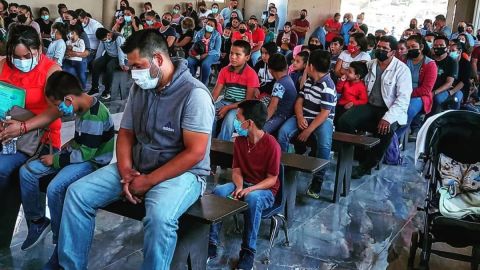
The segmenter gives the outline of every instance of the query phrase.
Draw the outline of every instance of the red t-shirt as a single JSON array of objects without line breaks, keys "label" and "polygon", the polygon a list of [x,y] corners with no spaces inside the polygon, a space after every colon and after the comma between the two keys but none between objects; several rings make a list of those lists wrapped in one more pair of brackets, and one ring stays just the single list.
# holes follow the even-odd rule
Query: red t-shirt
[{"label": "red t-shirt", "polygon": [[[327,27],[333,28],[339,32],[341,29],[341,24],[340,22],[336,22],[333,18],[330,18],[326,20],[325,25]],[[330,42],[336,37],[340,35],[338,33],[330,32],[329,32],[326,34],[326,41],[328,42]]]},{"label": "red t-shirt", "polygon": [[478,60],[477,65],[478,70],[480,71],[480,46],[478,46],[473,50],[471,58],[473,59],[474,58]]},{"label": "red t-shirt", "polygon": [[261,28],[257,28],[252,34],[252,40],[255,45],[259,43],[259,42],[263,42],[265,39],[265,33]]},{"label": "red t-shirt", "polygon": [[159,22],[156,22],[152,25],[151,26],[145,23],[143,25],[143,29],[158,29],[163,25]]},{"label": "red t-shirt", "polygon": [[245,100],[246,96],[247,88],[258,88],[260,85],[259,81],[258,76],[254,69],[247,64],[246,63],[239,73],[235,72],[230,65],[226,67],[222,68],[218,76],[217,83],[219,84],[223,84],[225,87],[224,99],[231,102],[239,102]]},{"label": "red t-shirt", "polygon": [[[310,27],[310,24],[308,20],[295,19],[293,23],[293,25],[301,27]],[[304,38],[306,36],[306,32],[301,33],[296,31],[294,31],[297,35],[298,38]]]},{"label": "red t-shirt", "polygon": [[342,94],[340,99],[337,104],[338,105],[343,106],[353,101],[354,106],[363,105],[368,102],[368,98],[367,89],[365,84],[362,79],[358,82],[343,81],[339,80],[336,86],[337,93]]},{"label": "red t-shirt", "polygon": [[[253,184],[257,184],[266,179],[269,174],[279,176],[279,171],[281,156],[281,150],[279,144],[273,136],[267,133],[265,133],[263,137],[254,145],[249,145],[247,137],[236,137],[234,144],[233,164],[232,168],[238,168],[240,169],[245,182]],[[280,185],[277,177],[277,182],[270,189],[275,197]]]},{"label": "red t-shirt", "polygon": [[[246,32],[245,32],[244,36],[238,31],[234,31],[232,37],[232,43],[237,40],[244,40],[250,43],[252,43],[252,33],[248,31]],[[247,40],[244,39],[245,36]]]}]

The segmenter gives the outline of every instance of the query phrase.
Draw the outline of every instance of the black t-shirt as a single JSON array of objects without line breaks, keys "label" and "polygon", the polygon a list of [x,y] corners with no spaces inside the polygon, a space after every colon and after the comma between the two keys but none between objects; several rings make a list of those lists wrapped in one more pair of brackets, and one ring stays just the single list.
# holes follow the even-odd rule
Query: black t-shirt
[{"label": "black t-shirt", "polygon": [[458,78],[455,80],[454,85],[456,85],[460,82],[463,82],[464,86],[461,90],[463,93],[468,95],[471,85],[470,79],[471,77],[472,69],[471,65],[469,61],[462,57],[461,58],[459,62],[459,67]]},{"label": "black t-shirt", "polygon": [[447,77],[452,77],[455,79],[457,78],[458,70],[458,62],[451,58],[452,57],[447,56],[446,58],[440,61],[435,61],[437,65],[437,78],[433,89],[434,91],[447,82]]},{"label": "black t-shirt", "polygon": [[188,56],[188,53],[193,43],[194,33],[195,32],[191,29],[190,29],[186,31],[188,32],[183,33],[178,40],[178,42],[180,42],[187,37],[190,37],[191,39],[191,41],[187,44],[183,46],[183,50],[184,50],[186,55]]},{"label": "black t-shirt", "polygon": [[49,20],[48,23],[45,23],[45,21],[43,19],[39,18],[35,20],[39,25],[40,26],[40,30],[42,34],[46,34],[50,35],[51,31],[51,27],[53,24],[53,22]]},{"label": "black t-shirt", "polygon": [[226,58],[230,54],[232,42],[231,44],[231,38],[227,39],[222,36],[221,53],[225,53],[227,54]]},{"label": "black t-shirt", "polygon": [[169,27],[164,31],[166,32],[161,32],[160,30],[160,32],[163,36],[165,39],[171,36],[177,37],[176,36],[176,32],[174,28],[170,26],[171,27]]}]

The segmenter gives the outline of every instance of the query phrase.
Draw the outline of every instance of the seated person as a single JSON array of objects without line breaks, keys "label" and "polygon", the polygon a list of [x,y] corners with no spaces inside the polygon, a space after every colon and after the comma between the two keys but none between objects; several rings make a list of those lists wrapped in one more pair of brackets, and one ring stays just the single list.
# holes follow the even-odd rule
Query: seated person
[{"label": "seated person", "polygon": [[230,27],[226,27],[223,31],[222,39],[221,52],[220,59],[221,65],[220,63],[220,68],[222,68],[226,66],[230,63],[229,57],[232,44],[231,35],[232,37],[232,32]]},{"label": "seated person", "polygon": [[121,47],[125,40],[121,34],[111,32],[104,28],[99,28],[96,32],[96,37],[100,42],[93,65],[92,76],[92,87],[88,94],[93,95],[99,93],[99,80],[101,75],[103,74],[102,82],[105,88],[100,98],[109,99],[114,72],[118,70],[128,71],[128,67],[126,65],[126,57],[121,48]]},{"label": "seated person", "polygon": [[459,69],[458,72],[458,76],[453,84],[453,88],[448,91],[449,96],[455,98],[455,101],[449,108],[458,110],[465,99],[469,96],[471,84],[470,80],[472,72],[471,65],[469,61],[469,56],[466,52],[466,44],[461,42],[457,39],[452,39],[454,40],[450,40],[450,51],[449,56],[453,59],[458,62]]},{"label": "seated person", "polygon": [[181,57],[188,58],[190,49],[192,46],[194,38],[194,32],[195,24],[192,18],[189,17],[185,18],[181,21],[182,34],[181,32],[179,39],[175,41],[175,47],[176,55]]},{"label": "seated person", "polygon": [[262,27],[263,32],[264,30],[265,38],[264,43],[275,42],[275,33],[269,28],[268,24],[263,24]]},{"label": "seated person", "polygon": [[115,25],[112,27],[112,31],[115,32],[120,33],[124,38],[128,38],[132,33],[140,30],[144,28],[139,18],[135,16],[135,9],[132,7],[126,7],[124,11],[124,15],[116,19]]},{"label": "seated person", "polygon": [[[255,98],[255,92],[258,91],[259,83],[257,75],[253,69],[247,63],[250,56],[250,52],[251,48],[248,42],[241,40],[237,40],[232,45],[230,55],[230,65],[222,69],[218,76],[217,82],[213,90],[212,95],[215,102],[216,118],[212,128],[214,136],[217,132],[217,120],[223,120],[218,138],[219,139],[231,142],[234,129],[233,125],[238,105],[241,101]],[[223,100],[217,100],[224,89],[225,90]]]},{"label": "seated person", "polygon": [[268,106],[270,96],[272,92],[273,86],[275,82],[273,77],[270,73],[268,67],[268,63],[270,56],[274,54],[278,51],[277,47],[275,43],[271,42],[272,43],[266,43],[262,45],[261,52],[261,60],[255,65],[254,69],[258,76],[260,82],[260,86],[259,90],[260,92],[258,96],[259,99],[265,99],[264,103]]},{"label": "seated person", "polygon": [[338,59],[343,50],[344,42],[343,37],[339,36],[332,38],[332,41],[329,46],[329,50],[331,54],[331,60],[330,73],[334,82],[337,82],[337,77],[335,73],[335,67]]},{"label": "seated person", "polygon": [[206,51],[200,56],[200,60],[191,55],[188,58],[188,65],[192,76],[195,76],[198,65],[201,65],[201,81],[207,86],[209,81],[211,70],[211,66],[215,63],[219,61],[220,55],[221,41],[221,37],[219,33],[215,30],[216,23],[215,19],[209,18],[204,28],[196,34],[194,39],[194,43],[201,42],[205,45]]},{"label": "seated person", "polygon": [[[316,50],[310,53],[308,65],[306,71],[309,77],[306,81],[303,88],[300,92],[295,104],[295,116],[291,117],[283,124],[278,133],[278,140],[283,152],[288,152],[290,143],[293,138],[301,142],[306,142],[311,135],[315,136],[317,147],[317,152],[315,156],[329,161],[334,127],[333,123],[337,98],[336,97],[335,86],[329,74],[330,64],[330,52],[320,50]],[[326,170],[327,169],[323,169],[313,175],[312,181],[307,191],[307,195],[316,199],[320,198],[320,193]]]},{"label": "seated person", "polygon": [[162,25],[161,23],[157,21],[157,14],[152,10],[145,12],[144,16],[145,20],[144,24],[143,25],[143,29],[159,29]]},{"label": "seated person", "polygon": [[267,109],[268,113],[267,122],[265,123],[264,130],[270,134],[275,134],[284,122],[292,116],[297,93],[294,83],[289,74],[288,76],[286,58],[281,54],[277,53],[269,57],[268,67],[269,71],[275,80],[271,96],[271,99]]},{"label": "seated person", "polygon": [[301,81],[308,63],[308,60],[310,53],[306,51],[303,51],[296,55],[292,64],[291,67],[293,71],[290,75],[295,85],[297,92],[300,92],[301,89],[300,84],[301,86]]},{"label": "seated person", "polygon": [[394,133],[398,127],[407,123],[407,114],[410,98],[412,91],[412,79],[410,71],[406,65],[395,57],[397,46],[397,40],[392,36],[384,36],[380,38],[375,51],[375,59],[367,63],[368,73],[365,79],[369,95],[367,104],[353,107],[344,113],[338,121],[337,130],[341,132],[346,132],[354,135],[358,130],[372,132],[376,136],[380,138],[380,143],[371,149],[364,159],[360,160],[359,165],[352,170],[352,178],[357,179],[367,174],[371,174],[371,169],[378,164],[390,144]]},{"label": "seated person", "polygon": [[368,96],[366,87],[364,79],[368,72],[367,65],[363,62],[359,61],[355,61],[350,64],[348,73],[341,78],[338,82],[336,86],[337,95],[341,95],[338,101],[336,106],[334,123],[337,124],[339,118],[348,110],[356,106],[363,105],[368,102]]},{"label": "seated person", "polygon": [[298,40],[296,33],[291,30],[292,25],[291,22],[286,22],[284,26],[284,30],[279,33],[277,37],[276,42],[277,46],[280,47],[280,52],[284,55],[288,55],[294,48],[297,44],[297,38]]},{"label": "seated person", "polygon": [[[281,154],[280,148],[274,137],[262,130],[267,117],[266,108],[259,100],[247,100],[238,104],[238,110],[235,120],[235,130],[239,134],[234,143],[234,149],[232,169],[232,183],[217,186],[212,194],[237,200],[242,200],[248,203],[248,208],[244,213],[244,221],[243,240],[240,253],[240,259],[236,269],[253,269],[254,259],[257,248],[256,244],[263,210],[267,209],[273,206],[276,194],[280,188],[279,173]],[[210,232],[208,254],[209,259],[217,258],[217,246],[219,245],[222,223],[218,223],[211,226]]]},{"label": "seated person", "polygon": [[238,31],[234,31],[232,35],[232,42],[234,42],[237,40],[242,40],[246,41],[252,45],[253,43],[252,38],[252,34],[248,29],[247,25],[244,21],[239,24]]},{"label": "seated person", "polygon": [[162,19],[162,25],[159,30],[161,34],[165,39],[167,42],[168,47],[171,55],[172,54],[173,54],[174,43],[175,43],[177,33],[175,29],[175,26],[171,25],[172,19],[172,14],[168,12],[167,12],[163,14]]},{"label": "seated person", "polygon": [[46,55],[49,58],[53,60],[60,66],[62,66],[66,50],[66,45],[65,41],[67,37],[67,26],[62,23],[53,23],[51,31],[51,35],[52,41],[48,47]]},{"label": "seated person", "polygon": [[232,33],[233,32],[239,31],[239,27],[241,22],[239,18],[237,17],[233,18],[232,18],[230,23],[227,23],[226,27],[230,27],[232,29]]},{"label": "seated person", "polygon": [[[436,114],[442,111],[442,103],[449,97],[448,91],[451,90],[453,84],[458,75],[458,62],[449,56],[448,48],[449,42],[448,38],[441,36],[437,36],[434,41],[433,48],[433,58],[437,65],[437,79],[435,82],[433,93],[434,94],[433,105],[430,115]],[[457,91],[456,95],[461,95]]]},{"label": "seated person", "polygon": [[[27,250],[35,246],[48,232],[51,228],[53,235],[53,243],[57,245],[65,195],[70,184],[100,168],[110,163],[113,156],[114,144],[114,126],[108,108],[95,98],[84,93],[78,79],[68,72],[56,71],[48,78],[45,91],[47,97],[58,109],[65,116],[72,116],[76,113],[75,124],[75,137],[62,150],[53,154],[43,155],[20,168],[20,180],[22,203],[25,215],[29,225],[27,238],[22,245],[22,250]],[[40,182],[44,176],[54,176],[48,185],[47,194],[51,220],[45,217],[45,205],[41,199]],[[47,265],[49,269],[58,269],[58,255],[56,247]]]}]

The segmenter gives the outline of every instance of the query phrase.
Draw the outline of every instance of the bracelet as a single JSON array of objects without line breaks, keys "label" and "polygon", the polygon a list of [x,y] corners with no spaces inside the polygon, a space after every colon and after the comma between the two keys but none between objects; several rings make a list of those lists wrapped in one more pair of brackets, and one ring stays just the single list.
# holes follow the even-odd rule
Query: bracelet
[{"label": "bracelet", "polygon": [[24,129],[24,133],[28,133],[27,126],[26,127],[26,122],[23,122]]},{"label": "bracelet", "polygon": [[26,126],[25,122],[21,122],[20,125],[20,136],[24,135],[26,132]]}]

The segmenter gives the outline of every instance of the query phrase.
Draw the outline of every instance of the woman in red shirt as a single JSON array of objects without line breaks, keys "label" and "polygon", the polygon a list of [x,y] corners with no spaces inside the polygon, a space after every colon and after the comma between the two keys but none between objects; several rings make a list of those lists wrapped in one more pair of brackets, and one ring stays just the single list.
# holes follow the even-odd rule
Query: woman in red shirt
[{"label": "woman in red shirt", "polygon": [[[19,137],[22,132],[34,130],[40,128],[45,128],[50,124],[49,129],[42,138],[42,141],[45,145],[41,154],[48,154],[49,146],[59,149],[61,145],[60,131],[61,127],[60,113],[58,109],[48,101],[44,93],[44,90],[47,79],[52,73],[61,69],[56,63],[45,56],[42,52],[42,44],[39,36],[37,32],[33,27],[24,25],[15,25],[10,30],[6,46],[7,48],[6,54],[7,58],[0,60],[0,80],[9,84],[14,85],[25,90],[26,94],[25,108],[38,115],[23,123],[12,120],[6,122],[4,127],[0,125],[0,141],[5,141],[12,138]],[[0,194],[6,192],[9,185],[13,179],[9,179],[12,173],[19,169],[30,157],[20,151],[15,154],[7,155],[0,155]],[[4,219],[0,214],[0,220]]]}]

